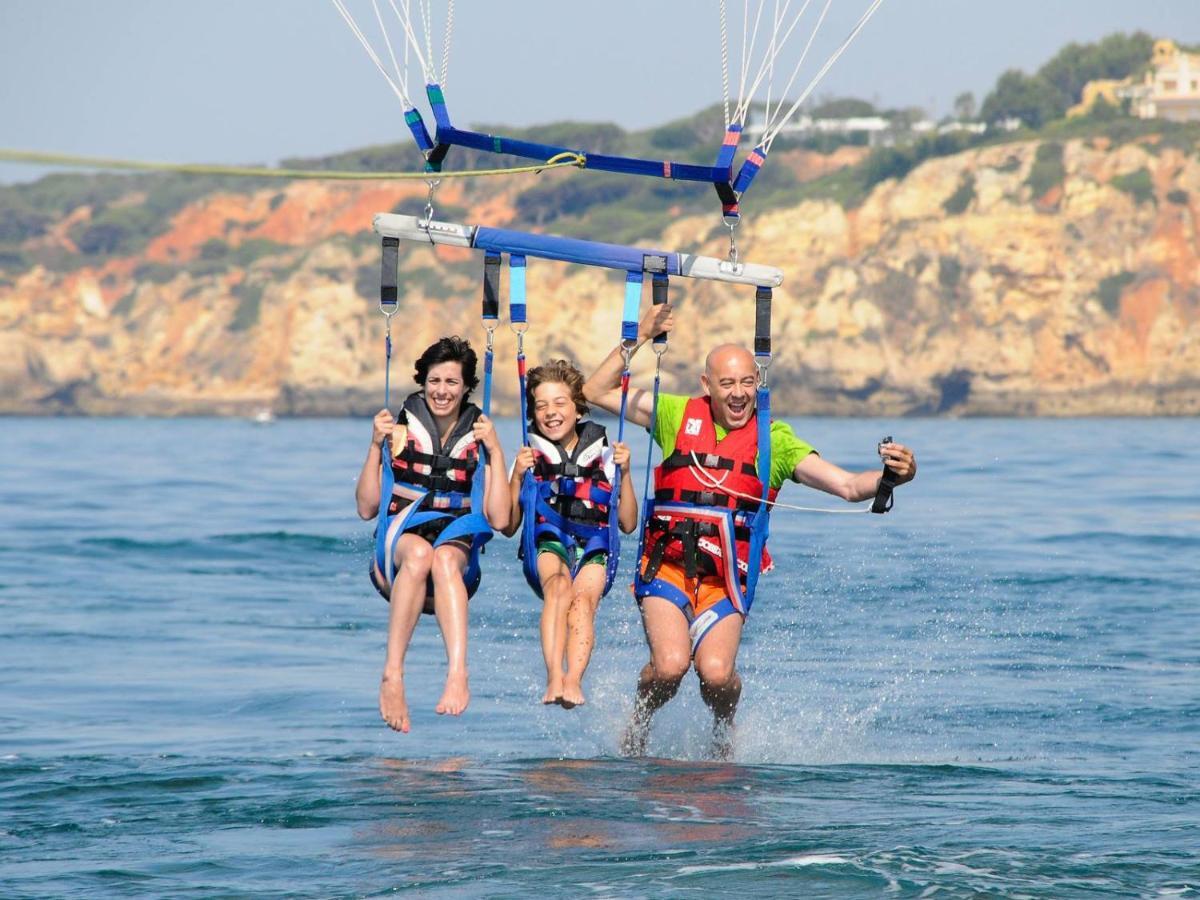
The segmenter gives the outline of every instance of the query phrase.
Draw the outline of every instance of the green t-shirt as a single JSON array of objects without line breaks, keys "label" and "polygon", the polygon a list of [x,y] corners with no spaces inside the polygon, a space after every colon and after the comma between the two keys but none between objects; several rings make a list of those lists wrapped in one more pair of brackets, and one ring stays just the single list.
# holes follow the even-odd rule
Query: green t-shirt
[{"label": "green t-shirt", "polygon": [[[796,436],[791,426],[783,422],[771,421],[771,463],[770,488],[779,490],[786,481],[791,480],[794,467],[809,454],[816,452],[813,447]],[[674,450],[676,436],[681,428],[687,403],[691,399],[687,396],[659,393],[654,439],[662,449],[664,456],[669,456]],[[714,422],[718,441],[725,438],[728,431]]]}]

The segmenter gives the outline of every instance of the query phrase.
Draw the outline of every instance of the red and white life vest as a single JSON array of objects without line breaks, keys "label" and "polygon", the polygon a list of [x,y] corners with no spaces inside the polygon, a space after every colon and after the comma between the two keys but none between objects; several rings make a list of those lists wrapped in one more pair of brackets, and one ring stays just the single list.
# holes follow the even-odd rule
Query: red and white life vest
[{"label": "red and white life vest", "polygon": [[[718,440],[709,397],[701,397],[688,400],[673,452],[655,469],[655,492],[653,506],[646,524],[645,554],[649,562],[641,578],[647,581],[654,577],[663,560],[682,565],[688,578],[714,574],[725,579],[729,597],[737,604],[744,593],[750,546],[749,522],[753,516],[769,514],[761,502],[763,484],[757,472],[758,430],[754,419]],[[760,571],[771,568],[771,559],[764,546]],[[778,490],[771,490],[767,499],[774,500]]]}]

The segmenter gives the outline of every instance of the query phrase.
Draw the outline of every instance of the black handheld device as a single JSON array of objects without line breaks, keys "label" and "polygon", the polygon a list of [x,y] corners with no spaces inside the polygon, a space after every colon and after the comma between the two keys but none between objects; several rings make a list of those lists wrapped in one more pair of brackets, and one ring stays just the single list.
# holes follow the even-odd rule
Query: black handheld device
[{"label": "black handheld device", "polygon": [[[896,474],[885,464],[883,468],[876,494],[870,511],[879,515],[887,512],[893,507],[893,489],[896,485]],[[882,455],[882,445],[894,441],[891,435],[885,437],[879,442],[878,449]]]}]

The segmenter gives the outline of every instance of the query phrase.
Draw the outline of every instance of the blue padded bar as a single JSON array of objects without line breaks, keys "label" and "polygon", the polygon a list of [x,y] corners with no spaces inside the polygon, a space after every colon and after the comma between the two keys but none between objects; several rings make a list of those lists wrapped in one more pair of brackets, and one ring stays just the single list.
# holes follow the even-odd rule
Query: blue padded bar
[{"label": "blue padded bar", "polygon": [[527,321],[526,314],[526,261],[525,256],[514,253],[510,255],[509,266],[510,322],[515,323],[523,323]]},{"label": "blue padded bar", "polygon": [[692,181],[710,183],[728,178],[728,173],[708,166],[595,154],[587,154],[585,168],[629,174],[637,174],[683,181]]},{"label": "blue padded bar", "polygon": [[626,287],[622,326],[622,341],[636,341],[638,336],[638,323],[643,281],[643,273],[630,271],[626,276]]},{"label": "blue padded bar", "polygon": [[[437,125],[438,131],[452,127],[441,86],[437,84],[426,84],[426,91]],[[447,143],[442,139],[439,135],[439,143]]]},{"label": "blue padded bar", "polygon": [[629,174],[637,174],[676,180],[710,183],[728,180],[729,172],[706,166],[603,155],[591,155],[585,151],[468,131],[439,124],[436,137],[439,143],[461,146],[486,152],[507,154],[543,161],[565,152],[583,154],[586,158],[585,168]]},{"label": "blue padded bar", "polygon": [[433,149],[433,142],[419,112],[415,109],[405,110],[404,119],[419,148],[423,152],[427,152]]},{"label": "blue padded bar", "polygon": [[632,247],[480,226],[475,231],[473,245],[476,249],[500,252],[629,271],[648,271],[671,275],[680,275],[679,254],[674,252]]}]

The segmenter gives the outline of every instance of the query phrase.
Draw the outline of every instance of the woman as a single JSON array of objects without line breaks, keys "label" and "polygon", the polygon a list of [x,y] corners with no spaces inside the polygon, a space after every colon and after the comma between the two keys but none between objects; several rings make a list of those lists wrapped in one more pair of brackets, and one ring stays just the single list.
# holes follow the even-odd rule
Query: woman
[{"label": "woman", "polygon": [[[509,521],[510,499],[503,455],[492,421],[467,399],[478,383],[476,354],[467,341],[456,336],[443,338],[427,348],[416,362],[415,381],[422,389],[406,398],[398,420],[385,408],[374,417],[372,442],[356,486],[357,511],[364,520],[376,517],[382,502],[387,502],[394,532],[385,545],[392,549],[392,559],[372,564],[371,581],[390,603],[387,648],[380,692],[380,714],[391,728],[406,733],[411,729],[403,682],[404,658],[420,613],[435,613],[444,640],[448,664],[445,689],[435,709],[438,714],[460,715],[468,705],[467,634],[468,586],[464,577],[472,556],[472,536],[460,535],[439,541],[444,531],[470,510],[470,489],[481,446],[487,451],[482,512],[491,528],[504,529]],[[390,465],[395,484],[391,497],[381,498],[381,465]],[[390,446],[390,459],[382,460],[382,447]]]}]

